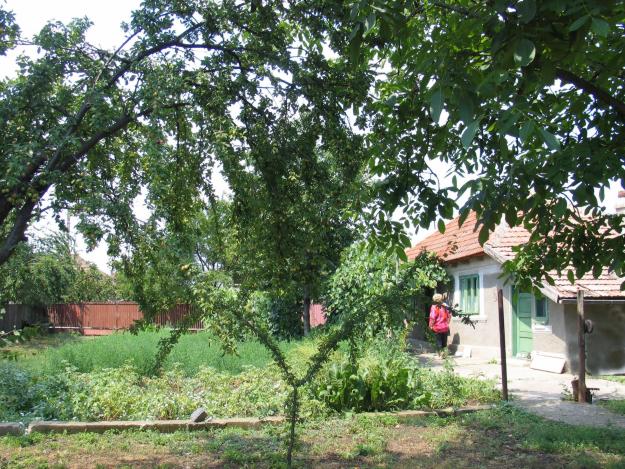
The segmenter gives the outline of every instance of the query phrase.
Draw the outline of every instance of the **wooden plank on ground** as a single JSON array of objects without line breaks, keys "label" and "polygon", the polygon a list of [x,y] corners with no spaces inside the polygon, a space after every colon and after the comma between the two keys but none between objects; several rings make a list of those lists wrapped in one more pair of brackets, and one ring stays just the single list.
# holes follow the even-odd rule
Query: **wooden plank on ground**
[{"label": "wooden plank on ground", "polygon": [[564,358],[547,355],[536,353],[533,357],[530,366],[530,368],[543,371],[560,374],[564,372],[565,360]]}]

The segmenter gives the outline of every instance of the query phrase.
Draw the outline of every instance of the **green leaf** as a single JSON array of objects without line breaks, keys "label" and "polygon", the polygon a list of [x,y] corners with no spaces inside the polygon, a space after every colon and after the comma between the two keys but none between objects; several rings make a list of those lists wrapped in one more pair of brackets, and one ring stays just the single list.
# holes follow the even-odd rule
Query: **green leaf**
[{"label": "green leaf", "polygon": [[559,198],[554,208],[554,213],[559,217],[563,217],[566,212],[567,208],[567,204],[565,200],[561,198]]},{"label": "green leaf", "polygon": [[478,127],[479,123],[479,119],[474,121],[465,128],[461,135],[461,142],[464,148],[467,149],[470,147],[473,140],[476,134]]},{"label": "green leaf", "polygon": [[401,233],[399,237],[400,244],[405,247],[410,247],[412,243],[409,237],[403,233]]},{"label": "green leaf", "polygon": [[458,224],[460,226],[462,226],[464,222],[467,218],[470,212],[470,210],[469,208],[465,208],[460,211],[460,214]]},{"label": "green leaf", "polygon": [[396,246],[396,253],[400,260],[407,263],[408,259],[404,249],[400,246]]},{"label": "green leaf", "polygon": [[467,124],[473,121],[475,112],[472,97],[466,93],[460,94],[459,111],[459,116],[462,121]]},{"label": "green leaf", "polygon": [[599,36],[604,37],[608,35],[610,28],[609,24],[604,20],[600,18],[596,18],[592,17],[591,30]]},{"label": "green leaf", "polygon": [[519,132],[519,136],[521,140],[524,144],[528,141],[529,138],[532,134],[534,130],[534,125],[533,121],[529,120],[524,123]]},{"label": "green leaf", "polygon": [[365,29],[364,36],[368,35],[375,25],[376,21],[376,14],[373,12],[366,18],[365,23]]},{"label": "green leaf", "polygon": [[355,35],[350,42],[349,47],[349,58],[352,64],[357,64],[359,61],[361,49],[361,45],[363,40],[362,28],[361,30],[360,25],[357,25],[355,29],[357,28],[357,30],[351,32]]},{"label": "green leaf", "polygon": [[356,20],[356,19],[358,16],[360,4],[357,2],[353,4],[350,11],[350,18],[352,21]]},{"label": "green leaf", "polygon": [[430,102],[430,111],[432,119],[435,123],[439,122],[441,114],[443,107],[443,97],[440,88],[432,94]]},{"label": "green leaf", "polygon": [[488,240],[489,236],[489,231],[486,225],[483,225],[479,232],[478,238],[479,244],[483,246],[486,241]]},{"label": "green leaf", "polygon": [[518,220],[517,211],[515,207],[511,207],[510,209],[506,211],[505,215],[505,219],[509,226],[516,226],[517,220]]},{"label": "green leaf", "polygon": [[534,44],[530,39],[522,38],[517,42],[514,53],[514,59],[517,65],[524,67],[530,64],[534,60],[536,53],[536,49]]},{"label": "green leaf", "polygon": [[535,0],[523,0],[518,3],[516,8],[519,16],[519,20],[523,23],[527,23],[531,21],[535,17],[536,13],[536,4]]},{"label": "green leaf", "polygon": [[568,270],[567,273],[567,277],[570,283],[573,284],[575,283],[575,278],[574,274],[572,270]]},{"label": "green leaf", "polygon": [[570,25],[569,30],[571,32],[575,31],[581,28],[589,20],[590,16],[589,15],[585,15],[579,18]]},{"label": "green leaf", "polygon": [[541,135],[544,142],[550,150],[557,151],[555,150],[560,150],[561,146],[560,143],[555,136],[548,131],[542,128],[539,129]]},{"label": "green leaf", "polygon": [[441,219],[439,219],[438,222],[438,231],[442,234],[444,234],[446,229],[444,221]]}]

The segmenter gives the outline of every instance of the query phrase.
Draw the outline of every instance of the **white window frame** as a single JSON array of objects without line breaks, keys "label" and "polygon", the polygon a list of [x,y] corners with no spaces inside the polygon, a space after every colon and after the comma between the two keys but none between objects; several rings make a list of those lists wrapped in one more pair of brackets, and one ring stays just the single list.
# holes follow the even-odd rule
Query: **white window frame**
[{"label": "white window frame", "polygon": [[[493,265],[492,266],[480,267],[474,267],[456,271],[453,273],[454,281],[454,293],[453,304],[460,304],[460,277],[470,275],[479,275],[479,305],[480,311],[478,315],[471,315],[470,317],[472,321],[482,322],[487,320],[488,318],[485,307],[484,290],[484,275],[488,274],[497,273],[501,270],[499,266]],[[452,321],[460,321],[460,318],[455,317]]]}]

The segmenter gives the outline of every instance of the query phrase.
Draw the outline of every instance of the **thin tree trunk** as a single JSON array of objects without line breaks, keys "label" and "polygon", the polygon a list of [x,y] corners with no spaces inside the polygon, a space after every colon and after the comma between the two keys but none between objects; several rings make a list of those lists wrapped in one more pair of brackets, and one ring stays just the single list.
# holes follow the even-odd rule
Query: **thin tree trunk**
[{"label": "thin tree trunk", "polygon": [[311,302],[310,293],[310,289],[308,285],[304,286],[303,310],[303,319],[304,335],[307,336],[309,335],[311,327],[310,322],[310,308]]},{"label": "thin tree trunk", "polygon": [[289,420],[290,425],[288,441],[287,454],[287,467],[288,469],[292,468],[292,457],[295,444],[296,440],[296,425],[298,417],[299,406],[298,397],[298,386],[294,384],[291,395],[291,400],[289,408]]}]

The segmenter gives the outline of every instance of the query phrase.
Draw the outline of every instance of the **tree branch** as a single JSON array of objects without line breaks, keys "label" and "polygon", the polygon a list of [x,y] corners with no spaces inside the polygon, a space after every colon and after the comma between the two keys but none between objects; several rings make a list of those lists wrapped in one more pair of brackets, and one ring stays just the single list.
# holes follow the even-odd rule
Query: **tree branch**
[{"label": "tree branch", "polygon": [[[50,172],[57,171],[65,172],[79,161],[81,157],[103,140],[114,135],[139,118],[147,116],[153,112],[154,108],[149,108],[135,115],[125,114],[108,127],[95,135],[83,143],[80,148],[70,155],[64,157],[59,154],[57,158],[51,159],[45,171],[32,180],[31,186],[39,195],[28,200],[16,214],[16,219],[9,234],[4,240],[0,249],[0,266],[4,263],[10,256],[18,244],[24,237],[29,222],[33,215],[33,209],[53,184],[48,177]],[[175,103],[173,107],[186,105],[184,103]]]},{"label": "tree branch", "polygon": [[0,266],[8,259],[15,249],[20,241],[24,239],[26,229],[31,218],[32,218],[33,210],[36,204],[36,201],[30,200],[24,204],[17,214],[12,230],[4,241],[0,250]]},{"label": "tree branch", "polygon": [[556,70],[556,77],[560,79],[562,82],[570,84],[590,95],[598,101],[614,109],[619,116],[621,120],[625,122],[625,102],[621,101],[617,99],[605,90],[569,71],[558,68]]},{"label": "tree branch", "polygon": [[427,3],[441,9],[455,12],[471,18],[478,18],[480,17],[472,12],[467,8],[455,5],[451,5],[443,1],[435,0],[429,0]]}]

